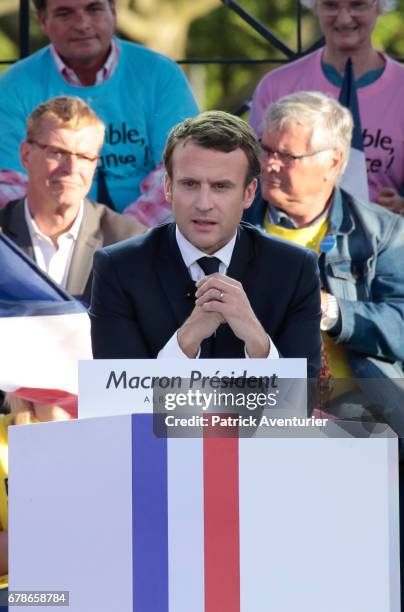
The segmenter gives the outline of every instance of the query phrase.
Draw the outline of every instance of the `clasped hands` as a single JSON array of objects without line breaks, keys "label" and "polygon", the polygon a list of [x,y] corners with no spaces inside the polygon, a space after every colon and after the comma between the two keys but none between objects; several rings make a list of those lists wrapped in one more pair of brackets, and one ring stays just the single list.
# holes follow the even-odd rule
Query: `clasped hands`
[{"label": "clasped hands", "polygon": [[178,331],[177,337],[180,348],[187,356],[192,358],[197,356],[202,341],[213,335],[221,324],[228,323],[235,335],[244,342],[248,357],[267,357],[270,349],[270,342],[267,334],[255,315],[245,292],[240,282],[222,274],[215,273],[204,277],[196,283],[195,306],[190,316]]}]

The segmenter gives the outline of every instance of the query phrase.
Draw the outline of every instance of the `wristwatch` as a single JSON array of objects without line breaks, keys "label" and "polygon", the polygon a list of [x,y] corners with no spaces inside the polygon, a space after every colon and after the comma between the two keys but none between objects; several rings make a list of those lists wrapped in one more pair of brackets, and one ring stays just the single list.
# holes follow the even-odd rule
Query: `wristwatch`
[{"label": "wristwatch", "polygon": [[320,326],[321,331],[328,331],[332,329],[337,322],[339,318],[339,308],[337,300],[332,294],[327,294],[327,305],[326,312],[322,316]]}]

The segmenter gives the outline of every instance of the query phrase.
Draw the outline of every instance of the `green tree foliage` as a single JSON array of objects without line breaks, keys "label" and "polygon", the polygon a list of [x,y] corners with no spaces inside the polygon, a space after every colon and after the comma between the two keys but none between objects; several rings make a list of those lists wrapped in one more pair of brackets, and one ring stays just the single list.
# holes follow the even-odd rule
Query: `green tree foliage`
[{"label": "green tree foliage", "polygon": [[[17,45],[14,43],[4,31],[0,30],[0,43],[1,61],[3,62],[7,62],[16,58],[18,53]],[[0,73],[7,69],[8,65],[7,63],[3,64],[0,64]]]},{"label": "green tree foliage", "polygon": [[155,50],[172,57],[184,56],[189,28],[192,22],[196,19],[207,14],[214,7],[219,4],[219,0],[116,0],[117,8],[118,27],[119,31],[131,40],[136,40]]},{"label": "green tree foliage", "polygon": [[[189,58],[204,58],[261,60],[268,59],[266,64],[207,65],[205,78],[206,85],[205,108],[220,108],[231,111],[239,109],[245,101],[249,100],[260,79],[267,71],[276,67],[285,59],[285,55],[260,36],[229,8],[222,6],[192,24],[188,41],[187,54]],[[294,51],[298,50],[297,33],[297,17],[298,11],[297,0],[238,0],[239,5],[251,14]],[[394,57],[404,57],[403,19],[404,15],[404,0],[399,0],[397,11],[380,17],[374,35],[374,42],[377,48],[385,50]],[[303,48],[307,48],[321,36],[317,21],[310,11],[303,9],[301,35]]]},{"label": "green tree foliage", "polygon": [[[285,55],[258,34],[233,11],[224,5],[205,17],[198,20],[191,26],[188,42],[188,58],[216,58],[224,60],[234,58],[250,60],[269,60],[259,64],[231,64],[207,65],[206,70],[206,81],[208,85],[206,93],[206,108],[221,108],[232,111],[238,108],[248,99],[262,75],[270,69],[280,65],[287,60]],[[258,0],[239,0],[239,5],[265,26],[293,51],[297,51],[297,0],[273,0],[265,2]],[[315,39],[316,29],[314,21],[304,12],[302,26],[302,33],[305,44],[311,39]]]}]

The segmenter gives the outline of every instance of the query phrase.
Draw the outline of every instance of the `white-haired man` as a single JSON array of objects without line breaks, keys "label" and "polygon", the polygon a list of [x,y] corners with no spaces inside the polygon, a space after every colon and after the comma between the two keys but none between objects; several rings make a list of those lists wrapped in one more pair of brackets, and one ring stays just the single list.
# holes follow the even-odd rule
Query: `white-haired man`
[{"label": "white-haired man", "polygon": [[[333,376],[337,379],[355,378],[373,403],[382,407],[390,422],[397,430],[404,432],[404,412],[397,379],[403,379],[404,341],[404,273],[402,263],[404,248],[404,219],[377,205],[358,201],[336,186],[347,162],[352,130],[352,119],[349,111],[327,95],[316,92],[300,92],[282,98],[268,108],[262,139],[261,182],[262,200],[256,203],[248,220],[265,228],[269,233],[305,246],[318,253],[322,287],[322,323],[323,337]],[[378,384],[371,384],[369,379],[378,379]]]}]

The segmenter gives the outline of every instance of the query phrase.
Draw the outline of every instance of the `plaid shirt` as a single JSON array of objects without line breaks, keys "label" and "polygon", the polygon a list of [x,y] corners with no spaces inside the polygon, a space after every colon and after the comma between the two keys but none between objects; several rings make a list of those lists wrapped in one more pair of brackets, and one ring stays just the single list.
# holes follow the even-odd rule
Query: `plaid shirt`
[{"label": "plaid shirt", "polygon": [[[166,202],[163,189],[163,179],[164,169],[161,163],[141,182],[141,195],[125,209],[123,213],[134,217],[149,228],[171,219],[171,209],[170,204]],[[24,173],[8,170],[0,170],[0,208],[4,207],[9,201],[26,196],[28,180]],[[119,46],[113,38],[111,51],[103,67],[97,72],[95,84],[99,84],[110,78],[116,68],[119,58]],[[73,70],[66,66],[52,45],[50,49],[57,68],[64,79],[70,84],[78,86],[82,85]]]}]

